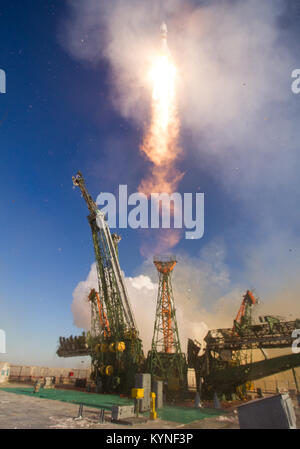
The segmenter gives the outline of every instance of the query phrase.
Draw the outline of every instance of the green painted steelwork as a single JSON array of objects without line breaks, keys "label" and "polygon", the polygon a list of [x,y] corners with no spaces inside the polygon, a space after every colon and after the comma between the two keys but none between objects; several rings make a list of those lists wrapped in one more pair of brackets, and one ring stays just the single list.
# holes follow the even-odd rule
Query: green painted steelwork
[{"label": "green painted steelwork", "polygon": [[[203,355],[199,356],[201,345],[198,341],[188,340],[188,365],[195,369],[197,388],[204,398],[212,398],[215,391],[229,399],[236,394],[243,397],[246,393],[246,385],[250,382],[300,366],[300,354],[291,354],[273,358],[268,358],[263,348],[291,348],[293,340],[292,335],[293,330],[299,328],[299,320],[291,321],[285,321],[277,318],[270,320],[263,320],[268,324],[250,324],[244,327],[241,334],[234,332],[232,328],[210,330],[205,337],[206,347]],[[235,357],[235,353],[250,351],[254,349],[260,349],[263,353],[266,360],[250,363]]]},{"label": "green painted steelwork", "polygon": [[238,366],[230,366],[230,363],[220,363],[217,365],[211,360],[210,373],[204,377],[204,387],[207,391],[223,393],[226,394],[235,392],[236,388],[250,381],[254,381],[264,377],[276,374],[300,366],[300,354],[289,354],[287,355]]},{"label": "green painted steelwork", "polygon": [[[187,388],[187,365],[185,356],[182,352],[180,342],[176,315],[176,311],[173,292],[171,280],[171,272],[176,263],[175,258],[169,257],[155,257],[154,262],[158,270],[159,278],[159,284],[153,337],[151,349],[148,353],[147,362],[147,370],[152,374],[153,378],[159,379],[164,381],[170,386],[172,382],[175,391],[177,388],[173,380],[178,379],[178,385],[181,390]],[[166,295],[168,299],[168,316],[169,322],[166,322],[163,310],[166,305],[164,303]],[[165,329],[169,326],[168,333]]]},{"label": "green painted steelwork", "polygon": [[128,392],[134,385],[135,373],[140,370],[144,360],[142,346],[135,320],[130,304],[118,258],[117,244],[120,238],[115,234],[111,235],[110,230],[104,215],[99,209],[87,190],[83,175],[79,172],[73,178],[73,185],[79,187],[90,213],[88,219],[91,229],[98,277],[99,297],[102,307],[107,318],[110,331],[102,327],[97,302],[91,298],[91,329],[81,347],[68,350],[68,340],[64,348],[60,346],[57,352],[58,355],[64,356],[82,355],[85,345],[87,354],[91,354],[93,372],[92,377],[96,383],[99,391],[109,392],[113,391]]}]

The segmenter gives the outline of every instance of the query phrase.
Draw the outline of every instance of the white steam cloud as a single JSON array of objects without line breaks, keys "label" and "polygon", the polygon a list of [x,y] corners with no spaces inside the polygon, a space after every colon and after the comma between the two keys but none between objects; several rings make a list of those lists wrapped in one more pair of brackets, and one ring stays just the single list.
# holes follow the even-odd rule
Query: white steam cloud
[{"label": "white steam cloud", "polygon": [[[239,0],[215,1],[199,3],[191,0],[154,0],[150,2],[138,0],[116,0],[108,2],[96,0],[69,0],[69,18],[60,26],[59,41],[72,57],[86,64],[96,64],[103,59],[110,64],[110,90],[112,101],[119,113],[135,122],[145,124],[149,110],[150,87],[147,74],[152,61],[159,48],[159,26],[163,19],[167,22],[169,30],[169,46],[177,66],[179,81],[178,87],[179,113],[183,132],[189,136],[189,143],[184,146],[186,159],[191,161],[193,167],[206,168],[220,182],[227,193],[241,200],[241,207],[256,214],[261,227],[270,226],[265,217],[273,213],[279,222],[285,214],[296,207],[299,201],[299,194],[295,194],[300,164],[298,146],[300,131],[295,115],[297,106],[290,89],[291,71],[297,64],[291,48],[284,40],[283,32],[278,23],[286,5],[283,0]],[[276,206],[272,199],[276,195]]]},{"label": "white steam cloud", "polygon": [[[148,275],[141,274],[134,277],[126,277],[125,281],[128,293],[142,341],[145,354],[150,348],[153,335],[158,288],[158,284],[151,279]],[[193,317],[192,306],[194,299],[191,295],[195,293],[186,289],[187,281],[183,273],[176,273],[179,281],[185,281],[181,285],[181,289],[176,292],[176,310],[182,348],[185,352],[186,348],[187,337],[200,339],[204,337],[208,329],[207,325],[201,320],[201,314],[195,308]],[[71,307],[73,315],[74,323],[77,327],[89,330],[91,317],[90,309],[90,305],[87,298],[91,288],[98,288],[96,269],[95,263],[93,263],[86,280],[79,282],[73,293],[73,302]],[[151,271],[152,277],[156,276],[154,268]]]},{"label": "white steam cloud", "polygon": [[71,307],[74,323],[77,327],[85,329],[90,331],[91,317],[91,312],[89,303],[88,298],[90,292],[93,287],[97,291],[99,290],[97,276],[97,272],[96,265],[94,262],[91,266],[89,273],[85,281],[79,282],[73,292],[73,301]]},{"label": "white steam cloud", "polygon": [[[126,277],[125,281],[133,311],[137,321],[137,325],[140,330],[145,348],[149,349],[151,345],[151,340],[153,332],[155,308],[156,306],[157,285],[147,276],[142,274],[135,277]],[[73,302],[71,307],[73,315],[74,323],[77,327],[89,330],[90,328],[91,316],[90,305],[87,298],[91,289],[94,288],[98,291],[98,286],[96,265],[94,262],[85,281],[81,281],[76,287],[73,293]]]},{"label": "white steam cloud", "polygon": [[[258,312],[300,316],[299,286],[297,269],[300,263],[299,218],[299,151],[300,129],[297,117],[299,107],[290,89],[290,73],[298,64],[292,49],[285,42],[278,21],[286,3],[282,0],[242,0],[218,2],[212,1],[201,6],[190,0],[172,0],[144,2],[140,0],[117,0],[108,2],[96,0],[69,0],[69,19],[62,24],[59,35],[60,42],[72,57],[86,64],[96,64],[104,58],[110,65],[111,98],[118,112],[127,118],[141,124],[147,119],[150,87],[147,83],[147,73],[159,45],[159,24],[165,19],[169,30],[169,46],[178,68],[179,80],[178,92],[180,117],[183,131],[189,138],[189,145],[184,146],[186,160],[193,167],[205,170],[221,184],[226,198],[237,201],[239,211],[243,218],[247,216],[255,231],[251,242],[239,225],[237,216],[230,252],[222,242],[214,241],[193,258],[182,255],[174,272],[173,283],[180,333],[184,345],[187,336],[200,339],[208,327],[230,326],[246,289],[255,287],[264,303]],[[149,347],[153,332],[157,278],[152,264],[145,263],[137,277],[126,279],[130,297],[145,347]],[[90,288],[96,287],[96,271],[94,265],[86,281],[79,283],[74,292],[73,310],[75,325],[88,327],[89,313],[86,297]],[[232,267],[228,260],[234,250],[238,255],[239,266]]]},{"label": "white steam cloud", "polygon": [[[256,289],[262,303],[256,308],[254,315],[256,319],[260,315],[269,314],[280,315],[290,320],[300,317],[300,302],[298,298],[298,274],[296,268],[290,272],[288,278],[283,277],[280,286],[276,283],[270,285],[269,271],[264,271],[265,263],[263,246],[255,258],[249,257],[248,279],[236,284],[231,277],[230,270],[226,263],[226,251],[222,241],[216,240],[204,248],[197,257],[192,258],[184,254],[180,254],[172,276],[173,291],[182,350],[186,352],[187,338],[193,338],[202,341],[208,330],[212,328],[231,327],[241,303],[243,295],[257,280]],[[141,273],[134,277],[124,277],[128,293],[143,343],[145,354],[150,348],[153,334],[158,290],[158,275],[152,262],[148,259],[140,269]],[[86,280],[79,282],[73,293],[72,311],[75,325],[81,328],[90,329],[90,308],[87,297],[91,288],[98,288],[96,269],[95,263],[93,263]],[[281,274],[281,268],[279,263],[272,275],[279,278]],[[284,264],[289,264],[289,255],[282,254]],[[266,277],[263,282],[257,275],[257,271],[261,272],[261,278]]]}]

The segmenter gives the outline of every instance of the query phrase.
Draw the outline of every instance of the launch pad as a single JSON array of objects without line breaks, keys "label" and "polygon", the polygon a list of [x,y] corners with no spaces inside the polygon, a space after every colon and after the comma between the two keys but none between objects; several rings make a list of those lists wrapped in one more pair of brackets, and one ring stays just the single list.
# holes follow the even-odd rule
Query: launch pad
[{"label": "launch pad", "polygon": [[[253,381],[287,370],[293,370],[297,389],[298,385],[294,369],[300,366],[300,354],[290,354],[268,359],[265,348],[291,348],[293,343],[292,332],[300,327],[300,320],[287,321],[271,316],[260,317],[260,324],[253,323],[252,309],[258,301],[250,290],[246,292],[232,328],[211,330],[207,334],[204,340],[206,346],[203,354],[199,356],[201,344],[189,338],[187,360],[181,348],[176,316],[176,310],[171,280],[171,275],[176,264],[176,256],[155,256],[154,261],[159,277],[159,285],[152,343],[146,360],[143,352],[142,343],[126,289],[118,257],[118,243],[121,239],[115,234],[111,235],[108,224],[87,190],[82,174],[78,172],[73,178],[74,185],[79,187],[90,211],[88,218],[92,233],[98,277],[98,291],[92,289],[89,295],[89,301],[91,309],[91,331],[78,337],[60,338],[57,353],[60,357],[68,357],[90,355],[92,363],[91,379],[95,384],[97,392],[129,394],[133,387],[136,373],[149,372],[154,380],[163,380],[166,397],[174,397],[187,392],[187,368],[194,368],[196,376],[196,390],[203,399],[211,399],[215,393],[227,399],[234,397],[245,399],[247,395],[247,386]],[[253,350],[261,350],[265,360],[254,362],[251,355]]]}]

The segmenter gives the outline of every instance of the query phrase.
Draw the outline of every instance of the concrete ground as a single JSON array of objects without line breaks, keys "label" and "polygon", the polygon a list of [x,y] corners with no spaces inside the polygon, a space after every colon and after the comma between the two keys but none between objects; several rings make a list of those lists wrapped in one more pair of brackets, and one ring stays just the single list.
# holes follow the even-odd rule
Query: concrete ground
[{"label": "concrete ground", "polygon": [[[228,410],[226,414],[221,416],[208,418],[190,423],[185,425],[160,420],[152,421],[150,420],[145,423],[136,424],[132,426],[115,424],[110,422],[110,412],[106,412],[104,423],[99,423],[99,410],[85,405],[82,418],[77,419],[79,407],[77,404],[73,404],[57,401],[20,395],[4,391],[0,389],[0,429],[47,429],[51,428],[55,429],[59,428],[66,429],[119,429],[123,428],[130,429],[233,429],[239,429],[239,425],[236,411],[234,407]],[[1,384],[0,387],[18,387],[21,385],[9,383],[7,384]],[[298,420],[298,428],[300,428],[300,409],[295,407]]]},{"label": "concrete ground", "polygon": [[[0,429],[50,429],[48,428],[78,429],[82,428],[99,429],[103,428],[108,429],[114,429],[127,428],[130,426],[114,424],[109,421],[103,423],[98,423],[100,410],[90,407],[84,407],[82,419],[76,419],[80,407],[76,404],[72,404],[64,402],[26,396],[7,392],[0,389]],[[138,425],[137,428],[156,428],[156,421],[148,421],[147,423]],[[162,428],[174,428],[174,423],[159,422],[158,426]],[[0,388],[3,387],[19,387],[19,384],[10,384],[1,384]],[[109,411],[105,418],[110,419]]]}]

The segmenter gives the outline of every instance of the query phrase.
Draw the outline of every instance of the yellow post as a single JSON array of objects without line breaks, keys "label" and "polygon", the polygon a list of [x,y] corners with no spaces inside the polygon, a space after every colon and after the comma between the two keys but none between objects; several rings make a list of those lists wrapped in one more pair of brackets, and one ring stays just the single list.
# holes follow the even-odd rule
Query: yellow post
[{"label": "yellow post", "polygon": [[152,393],[150,393],[151,402],[150,417],[151,420],[156,420],[157,418],[157,413],[155,409],[155,401],[156,395],[153,391]]},{"label": "yellow post", "polygon": [[131,393],[132,399],[133,397],[136,401],[136,415],[138,418],[139,414],[139,411],[140,399],[143,399],[144,397],[144,389],[134,388],[132,388]]}]

